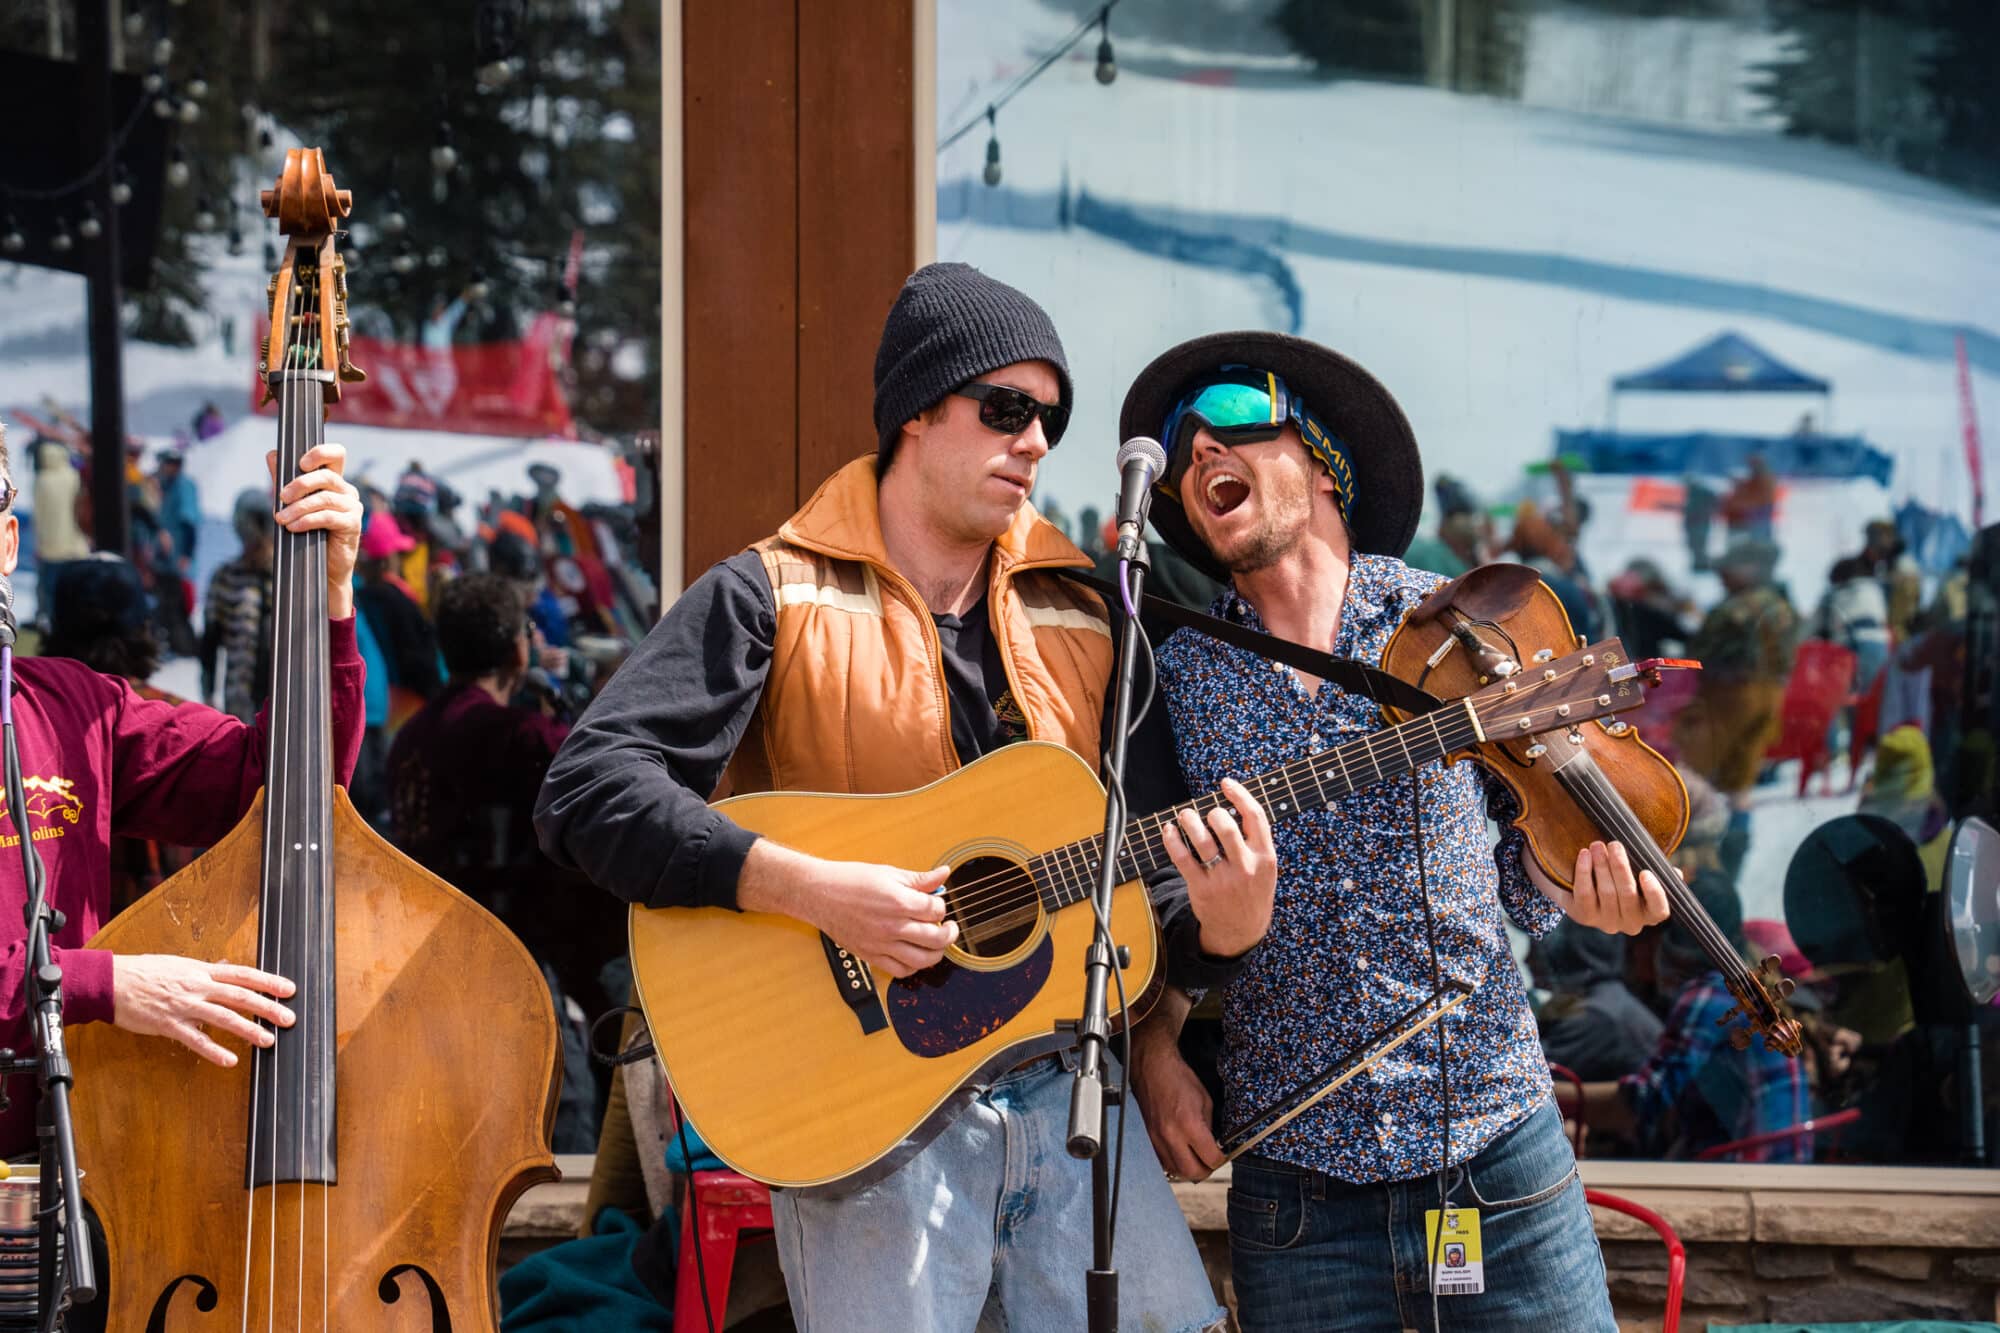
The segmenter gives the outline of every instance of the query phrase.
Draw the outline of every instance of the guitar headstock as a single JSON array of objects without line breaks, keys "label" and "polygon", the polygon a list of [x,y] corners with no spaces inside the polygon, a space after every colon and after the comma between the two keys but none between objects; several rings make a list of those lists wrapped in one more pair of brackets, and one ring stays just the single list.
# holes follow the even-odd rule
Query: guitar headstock
[{"label": "guitar headstock", "polygon": [[1645,702],[1640,671],[1628,661],[1620,640],[1611,638],[1556,659],[1534,662],[1466,698],[1488,742],[1516,739],[1637,708]]},{"label": "guitar headstock", "polygon": [[282,262],[268,284],[270,331],[259,367],[266,386],[266,403],[275,398],[277,385],[286,374],[308,374],[322,381],[324,403],[337,402],[343,383],[364,381],[367,376],[350,361],[345,262],[335,247],[338,225],[352,210],[351,192],[336,187],[319,148],[288,149],[285,167],[274,188],[260,194],[265,215],[278,221],[281,234],[290,238]]}]

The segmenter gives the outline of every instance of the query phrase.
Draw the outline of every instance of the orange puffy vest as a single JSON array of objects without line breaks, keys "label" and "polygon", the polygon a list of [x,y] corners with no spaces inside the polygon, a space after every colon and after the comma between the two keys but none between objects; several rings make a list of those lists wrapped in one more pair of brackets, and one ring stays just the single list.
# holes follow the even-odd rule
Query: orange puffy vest
[{"label": "orange puffy vest", "polygon": [[[873,455],[850,462],[828,479],[775,536],[755,545],[771,583],[777,615],[774,652],[760,701],[730,764],[728,789],[733,793],[786,790],[855,794],[895,793],[925,785],[957,769],[941,651],[932,614],[914,587],[889,565],[880,529]],[[1024,503],[1010,528],[996,540],[989,566],[989,613],[1011,693],[1032,738],[1063,743],[1097,767],[1101,718],[1114,650],[1107,613],[1097,596],[1052,572],[1090,563],[1057,529]]]}]

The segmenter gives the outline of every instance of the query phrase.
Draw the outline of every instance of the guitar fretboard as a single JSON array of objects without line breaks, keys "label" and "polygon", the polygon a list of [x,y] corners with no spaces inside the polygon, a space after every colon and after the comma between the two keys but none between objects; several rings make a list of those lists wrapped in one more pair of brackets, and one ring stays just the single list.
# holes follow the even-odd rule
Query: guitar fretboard
[{"label": "guitar fretboard", "polygon": [[[1243,782],[1274,822],[1323,807],[1354,792],[1393,779],[1479,741],[1472,718],[1464,707],[1451,706],[1286,764]],[[1097,885],[1101,840],[1094,836],[1053,849],[1028,862],[1045,906],[1052,911],[1089,898]],[[1127,823],[1117,869],[1118,883],[1143,877],[1172,865],[1158,830],[1162,822],[1190,809],[1204,820],[1210,811],[1229,804],[1219,791]]]}]

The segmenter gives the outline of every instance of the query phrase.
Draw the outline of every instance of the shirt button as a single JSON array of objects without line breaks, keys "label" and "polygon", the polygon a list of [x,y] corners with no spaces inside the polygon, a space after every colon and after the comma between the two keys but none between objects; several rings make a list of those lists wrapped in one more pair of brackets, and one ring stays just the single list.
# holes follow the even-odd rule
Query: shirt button
[{"label": "shirt button", "polygon": [[1369,964],[1367,957],[1363,955],[1357,958],[1357,963],[1358,967],[1364,970],[1368,968]]},{"label": "shirt button", "polygon": [[1318,733],[1314,733],[1309,738],[1309,751],[1313,753],[1318,753],[1323,747],[1324,743],[1322,738]]},{"label": "shirt button", "polygon": [[1384,1111],[1381,1116],[1381,1120],[1384,1125],[1388,1125],[1393,1123],[1393,1115],[1389,1112]]},{"label": "shirt button", "polygon": [[1357,887],[1356,881],[1350,878],[1345,878],[1340,881],[1340,888],[1345,892],[1353,892]]}]

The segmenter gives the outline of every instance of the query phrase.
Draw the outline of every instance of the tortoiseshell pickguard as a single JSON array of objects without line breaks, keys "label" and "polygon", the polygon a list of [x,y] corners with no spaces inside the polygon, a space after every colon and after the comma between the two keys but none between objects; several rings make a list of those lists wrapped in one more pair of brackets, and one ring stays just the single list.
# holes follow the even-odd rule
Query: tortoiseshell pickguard
[{"label": "tortoiseshell pickguard", "polygon": [[892,982],[884,993],[885,1007],[895,1033],[909,1051],[922,1057],[939,1057],[964,1049],[992,1033],[1022,1011],[1040,991],[1051,973],[1053,942],[1045,936],[1032,952],[1014,966],[997,972],[966,969],[948,959],[924,971]]}]

